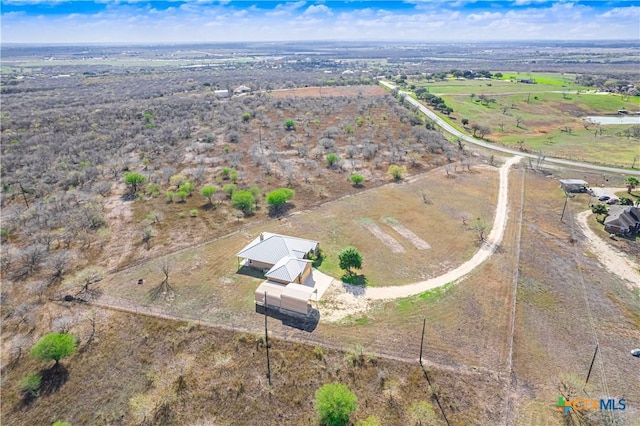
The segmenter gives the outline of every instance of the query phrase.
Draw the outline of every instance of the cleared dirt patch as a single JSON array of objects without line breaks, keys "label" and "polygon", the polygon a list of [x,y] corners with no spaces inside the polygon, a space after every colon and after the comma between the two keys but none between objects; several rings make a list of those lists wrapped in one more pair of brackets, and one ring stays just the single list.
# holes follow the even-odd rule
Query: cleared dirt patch
[{"label": "cleared dirt patch", "polygon": [[394,253],[402,253],[406,251],[402,245],[394,238],[381,229],[378,225],[371,221],[367,220],[360,223],[366,229],[375,237],[379,240],[386,246]]},{"label": "cleared dirt patch", "polygon": [[390,217],[385,217],[381,219],[384,222],[409,241],[419,250],[424,250],[432,248],[429,244],[414,233],[412,231],[405,227],[394,218]]},{"label": "cleared dirt patch", "polygon": [[378,96],[386,93],[386,90],[380,86],[376,85],[369,86],[345,86],[323,87],[309,87],[274,91],[269,93],[269,96],[276,98],[299,97],[320,97],[343,96]]}]

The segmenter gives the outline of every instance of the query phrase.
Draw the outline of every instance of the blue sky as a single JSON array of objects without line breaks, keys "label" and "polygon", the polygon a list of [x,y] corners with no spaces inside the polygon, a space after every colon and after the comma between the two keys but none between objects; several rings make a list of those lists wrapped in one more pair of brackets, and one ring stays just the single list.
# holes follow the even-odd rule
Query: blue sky
[{"label": "blue sky", "polygon": [[612,1],[477,0],[315,1],[230,1],[226,0],[158,1],[111,1],[1,0],[1,35],[3,43],[111,43],[265,41],[296,40],[392,40],[425,41],[542,40],[631,39],[640,41],[640,0]]}]

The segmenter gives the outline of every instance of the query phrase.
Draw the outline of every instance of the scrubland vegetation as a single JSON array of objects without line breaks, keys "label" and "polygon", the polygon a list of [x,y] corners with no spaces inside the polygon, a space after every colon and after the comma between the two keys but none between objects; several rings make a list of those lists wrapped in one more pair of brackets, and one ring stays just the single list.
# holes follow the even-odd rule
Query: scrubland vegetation
[{"label": "scrubland vegetation", "polygon": [[[164,47],[122,59],[114,48],[98,49],[81,63],[71,47],[60,47],[54,60],[45,49],[3,48],[1,195],[2,353],[2,423],[15,425],[66,422],[70,424],[345,424],[498,424],[511,414],[520,421],[561,422],[553,406],[562,373],[581,374],[588,363],[593,329],[601,335],[606,364],[593,374],[615,394],[637,400],[637,390],[627,385],[632,367],[626,349],[638,336],[637,294],[606,274],[588,255],[575,250],[575,231],[557,220],[553,182],[531,166],[514,185],[510,209],[521,220],[510,220],[506,239],[493,261],[461,283],[402,300],[386,302],[337,324],[322,324],[312,333],[294,330],[269,318],[276,338],[269,339],[273,385],[267,384],[262,319],[252,310],[253,277],[236,277],[234,252],[261,223],[281,231],[323,232],[315,237],[334,253],[326,253],[324,270],[358,278],[373,261],[381,269],[368,275],[384,286],[444,271],[483,242],[495,193],[494,158],[447,140],[431,123],[374,83],[377,75],[393,78],[407,89],[425,87],[420,96],[462,127],[481,136],[509,145],[535,125],[522,94],[499,97],[493,85],[460,97],[447,82],[426,80],[451,69],[458,55],[469,58],[465,48],[450,54],[438,65],[421,58],[430,48],[402,51],[388,46],[381,50],[351,51],[349,62],[337,54],[300,60],[297,52],[278,62],[246,48],[212,62]],[[614,51],[589,64],[581,60],[582,47],[569,55],[523,55],[512,67],[513,72],[530,72],[535,56],[545,70],[570,70],[581,75],[571,79],[579,87],[607,87],[610,79],[638,81],[631,65]],[[337,249],[366,234],[365,225],[375,221],[385,227],[419,224],[424,238],[427,219],[438,232],[462,235],[452,240],[421,242],[432,250],[404,256],[363,244],[343,264]],[[498,70],[504,59],[497,54],[491,61],[471,57],[468,68]],[[576,313],[584,311],[583,297],[590,297],[595,319],[590,329]],[[422,320],[427,318],[424,370],[417,361]],[[561,93],[530,100],[552,102],[567,111],[568,100]],[[548,149],[533,136],[520,146],[523,150]],[[331,392],[344,406],[318,389],[332,382],[346,385]],[[634,94],[615,103],[630,109],[638,105]],[[513,330],[509,332],[511,302],[519,304]],[[367,209],[357,201],[389,203],[394,217],[381,204]],[[512,372],[518,383],[511,382],[509,339],[514,336]],[[195,251],[177,251],[231,235]],[[513,121],[499,134],[501,114]],[[332,224],[352,229],[337,237]],[[427,253],[435,263],[410,261]],[[584,200],[570,201],[569,210],[578,211]],[[114,308],[118,299],[141,303]],[[519,102],[518,109],[499,109],[508,102]],[[249,88],[248,93],[232,94],[241,84]],[[419,180],[435,169],[438,178]],[[193,322],[176,321],[197,312]],[[323,224],[309,222],[315,211]],[[585,288],[585,276],[598,284]],[[632,133],[620,140],[638,141]],[[554,377],[539,379],[545,370]]]}]

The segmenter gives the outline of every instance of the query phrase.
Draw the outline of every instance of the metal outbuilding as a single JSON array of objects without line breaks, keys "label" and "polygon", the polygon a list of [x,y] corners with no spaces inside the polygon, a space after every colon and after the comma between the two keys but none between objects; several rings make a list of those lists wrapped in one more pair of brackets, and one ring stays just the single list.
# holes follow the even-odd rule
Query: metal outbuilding
[{"label": "metal outbuilding", "polygon": [[565,180],[560,180],[560,184],[562,188],[565,192],[575,193],[579,193],[588,192],[588,182],[578,179],[563,179]]}]

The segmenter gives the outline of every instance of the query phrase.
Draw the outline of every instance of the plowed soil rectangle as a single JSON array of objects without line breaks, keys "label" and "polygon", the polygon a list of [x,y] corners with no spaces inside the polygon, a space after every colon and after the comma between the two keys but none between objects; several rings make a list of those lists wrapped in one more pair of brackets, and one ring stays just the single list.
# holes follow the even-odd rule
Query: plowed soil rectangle
[{"label": "plowed soil rectangle", "polygon": [[406,251],[402,245],[395,239],[390,235],[385,232],[376,224],[372,222],[368,222],[362,224],[365,228],[369,230],[372,234],[386,246],[394,253],[402,253]]},{"label": "plowed soil rectangle", "polygon": [[422,239],[409,229],[405,227],[396,220],[392,218],[384,218],[383,221],[398,233],[410,242],[419,250],[425,250],[431,248],[430,244]]}]

